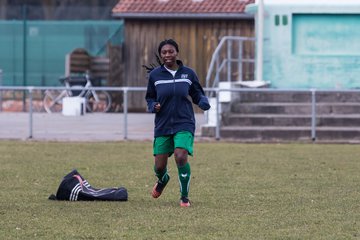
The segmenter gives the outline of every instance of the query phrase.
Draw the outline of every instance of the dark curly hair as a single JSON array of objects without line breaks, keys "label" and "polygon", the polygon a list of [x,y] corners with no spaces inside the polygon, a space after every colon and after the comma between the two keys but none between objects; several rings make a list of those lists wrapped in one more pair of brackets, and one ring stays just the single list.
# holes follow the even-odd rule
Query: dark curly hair
[{"label": "dark curly hair", "polygon": [[161,50],[164,45],[169,44],[175,47],[176,51],[179,52],[179,48],[177,42],[172,39],[166,39],[161,42],[160,43],[158,47],[158,52],[159,56],[161,54]]},{"label": "dark curly hair", "polygon": [[159,43],[158,50],[158,54],[155,54],[156,59],[157,63],[158,64],[151,63],[153,64],[146,65],[142,65],[142,67],[144,67],[146,69],[147,73],[150,73],[153,69],[162,64],[160,59],[159,55],[161,55],[161,50],[164,45],[169,44],[175,47],[176,51],[179,52],[179,48],[177,42],[172,39],[166,39]]}]

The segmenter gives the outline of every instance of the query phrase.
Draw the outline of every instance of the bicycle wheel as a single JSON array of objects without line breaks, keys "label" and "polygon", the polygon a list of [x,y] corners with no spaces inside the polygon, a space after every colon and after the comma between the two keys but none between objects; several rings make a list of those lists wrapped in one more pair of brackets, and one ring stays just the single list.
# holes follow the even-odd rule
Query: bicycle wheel
[{"label": "bicycle wheel", "polygon": [[109,93],[105,91],[100,90],[102,91],[96,90],[98,91],[91,90],[93,91],[88,91],[86,95],[86,105],[87,111],[92,112],[107,112],[110,110],[111,104],[111,97]]},{"label": "bicycle wheel", "polygon": [[46,89],[45,94],[43,101],[43,104],[44,108],[47,113],[60,112],[62,111],[62,92],[57,90],[47,90]]}]

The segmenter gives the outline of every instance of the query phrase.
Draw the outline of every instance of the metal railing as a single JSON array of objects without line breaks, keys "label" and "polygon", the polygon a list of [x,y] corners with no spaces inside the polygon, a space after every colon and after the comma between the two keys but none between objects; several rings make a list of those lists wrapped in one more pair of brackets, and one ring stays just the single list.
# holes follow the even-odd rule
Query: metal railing
[{"label": "metal railing", "polygon": [[[208,92],[211,91],[216,93],[216,104],[215,108],[216,114],[216,118],[215,135],[216,141],[221,139],[220,131],[221,123],[220,101],[219,96],[221,92],[275,92],[282,93],[288,92],[307,93],[311,94],[311,138],[314,142],[316,139],[316,120],[317,116],[316,111],[317,104],[316,99],[316,92],[355,92],[360,94],[360,90],[324,90],[310,89],[306,90],[290,89],[279,89],[257,88],[258,89],[250,88],[236,88],[230,89],[208,88],[204,88],[204,91]],[[128,92],[145,92],[147,87],[90,87],[88,88],[80,88],[86,90],[99,90],[121,92],[123,93],[123,131],[124,129],[123,137],[124,141],[128,139]],[[29,102],[29,111],[28,138],[32,139],[33,135],[33,91],[38,90],[72,90],[71,88],[61,87],[36,87],[30,86],[26,87],[20,86],[0,86],[0,92],[8,90],[17,91],[25,91],[29,94],[27,94]]]},{"label": "metal railing", "polygon": [[[70,90],[68,91],[74,90],[74,88],[60,87],[50,87],[18,86],[0,86],[0,92],[8,90],[15,91],[24,91],[28,93],[27,95],[29,100],[29,119],[28,134],[27,138],[33,138],[33,92],[36,90],[44,90],[42,91],[49,90]],[[88,90],[97,90],[121,92],[123,93],[123,111],[124,117],[123,128],[124,132],[123,136],[124,140],[128,139],[128,92],[146,91],[147,87],[91,87],[87,88],[83,87],[78,87],[75,89]]]},{"label": "metal railing", "polygon": [[[256,38],[248,37],[226,36],[221,39],[212,56],[206,78],[205,86],[208,88],[214,88],[218,87],[218,84],[220,80],[220,73],[226,68],[226,81],[231,83],[233,74],[232,67],[232,63],[237,63],[237,74],[238,78],[237,81],[243,81],[243,63],[246,62],[251,63],[255,63],[255,59],[243,58],[244,42],[255,42]],[[238,49],[237,58],[233,58],[233,42],[238,42]],[[227,46],[226,51],[226,56],[222,59],[221,52],[225,46]],[[210,82],[212,78],[213,74],[216,74],[212,83]]]},{"label": "metal railing", "polygon": [[209,88],[205,88],[204,91],[214,91],[216,94],[216,116],[215,135],[216,141],[221,139],[220,131],[221,119],[220,104],[219,97],[221,92],[240,92],[238,93],[245,92],[275,92],[282,93],[288,92],[307,93],[311,94],[311,140],[316,142],[317,134],[317,129],[316,122],[317,116],[316,109],[317,105],[316,96],[317,92],[323,92],[321,93],[328,92],[328,93],[335,92],[354,92],[360,94],[360,90],[353,89],[343,90],[327,90],[309,89],[305,90],[305,89],[301,90],[297,89],[280,89],[258,88],[235,88],[231,89]]}]

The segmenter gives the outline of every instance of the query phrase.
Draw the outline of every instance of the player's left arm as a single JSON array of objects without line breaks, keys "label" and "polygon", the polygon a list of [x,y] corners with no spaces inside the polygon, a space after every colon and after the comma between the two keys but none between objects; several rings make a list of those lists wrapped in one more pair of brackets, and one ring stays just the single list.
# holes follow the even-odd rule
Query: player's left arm
[{"label": "player's left arm", "polygon": [[205,111],[209,109],[210,109],[211,106],[210,105],[207,97],[206,97],[203,89],[199,82],[198,78],[197,77],[195,73],[191,79],[192,83],[190,87],[189,94],[191,97],[193,101],[193,103],[198,105],[201,109]]}]

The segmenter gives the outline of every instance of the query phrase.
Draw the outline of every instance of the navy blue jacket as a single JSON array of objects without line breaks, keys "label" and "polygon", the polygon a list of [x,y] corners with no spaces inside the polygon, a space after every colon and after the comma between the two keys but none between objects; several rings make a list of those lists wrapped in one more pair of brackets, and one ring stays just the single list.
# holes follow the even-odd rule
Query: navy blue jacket
[{"label": "navy blue jacket", "polygon": [[[210,106],[202,88],[198,80],[196,73],[191,69],[183,65],[181,61],[177,61],[179,67],[175,75],[175,77],[162,65],[156,68],[150,72],[146,95],[146,99],[149,112],[155,113],[156,113],[155,120],[154,136],[156,137],[175,134],[180,131],[190,131],[194,136],[195,128],[195,120],[193,108],[189,96],[191,97],[193,103],[197,104],[202,110],[208,110]],[[155,112],[155,105],[160,102],[161,108],[159,112]]]}]

